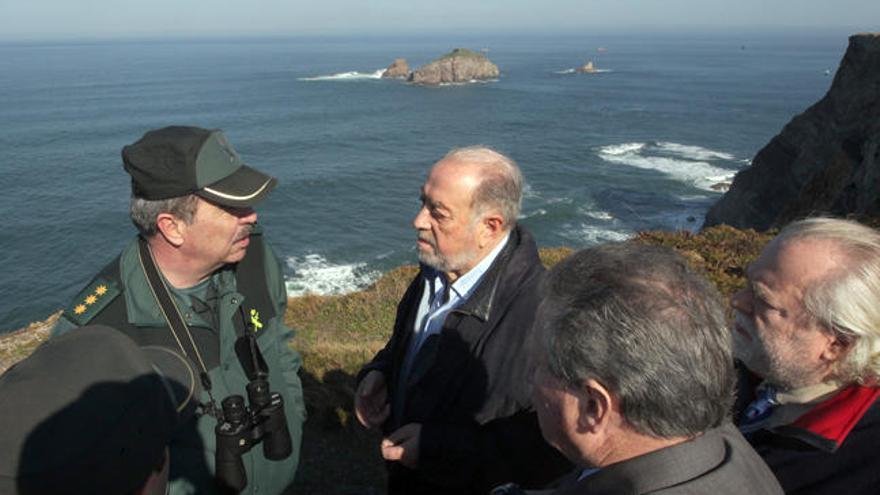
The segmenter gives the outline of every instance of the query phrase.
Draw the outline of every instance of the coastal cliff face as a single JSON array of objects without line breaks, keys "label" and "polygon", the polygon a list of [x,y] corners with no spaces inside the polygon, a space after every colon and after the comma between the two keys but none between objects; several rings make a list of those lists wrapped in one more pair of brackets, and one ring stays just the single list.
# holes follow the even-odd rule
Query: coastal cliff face
[{"label": "coastal cliff face", "polygon": [[814,214],[880,216],[880,33],[853,35],[829,90],[821,100],[793,119],[756,155],[751,166],[737,174],[730,189],[707,213],[705,227],[723,223],[741,228],[751,227],[760,230],[781,226],[792,220]]},{"label": "coastal cliff face", "polygon": [[436,85],[444,83],[462,83],[477,80],[494,79],[499,77],[500,72],[498,68],[483,55],[464,48],[456,48],[451,52],[426,65],[422,66],[411,73],[408,79],[411,83],[427,85]]},{"label": "coastal cliff face", "polygon": [[409,75],[409,67],[406,60],[403,58],[396,58],[393,62],[382,74],[381,78],[401,79],[406,79]]}]

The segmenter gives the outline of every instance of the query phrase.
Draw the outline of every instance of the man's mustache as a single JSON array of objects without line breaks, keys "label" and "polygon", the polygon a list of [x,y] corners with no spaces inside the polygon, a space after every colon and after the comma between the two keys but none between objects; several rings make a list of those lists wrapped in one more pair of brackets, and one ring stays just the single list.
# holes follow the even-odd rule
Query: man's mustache
[{"label": "man's mustache", "polygon": [[417,239],[427,243],[433,247],[436,248],[436,246],[434,240],[430,236],[426,235],[419,234]]},{"label": "man's mustache", "polygon": [[242,227],[242,231],[236,238],[236,242],[244,239],[249,237],[253,231],[255,227],[251,224],[247,224],[246,226]]}]

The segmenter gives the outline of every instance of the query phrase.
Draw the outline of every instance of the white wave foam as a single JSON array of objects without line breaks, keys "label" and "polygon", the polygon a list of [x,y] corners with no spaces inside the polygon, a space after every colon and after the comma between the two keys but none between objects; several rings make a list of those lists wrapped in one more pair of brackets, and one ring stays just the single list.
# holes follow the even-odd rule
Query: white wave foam
[{"label": "white wave foam", "polygon": [[297,78],[301,81],[324,81],[347,80],[379,79],[380,79],[385,70],[386,69],[379,69],[372,72],[363,72],[353,71],[327,75],[307,77]]},{"label": "white wave foam", "polygon": [[599,151],[600,155],[609,155],[613,156],[622,155],[639,152],[646,146],[646,143],[623,143],[625,144],[603,146]]},{"label": "white wave foam", "polygon": [[592,210],[584,213],[588,216],[595,219],[605,221],[610,221],[614,219],[610,212],[605,211],[601,210]]},{"label": "white wave foam", "polygon": [[528,213],[520,213],[518,219],[522,220],[523,219],[541,216],[543,216],[547,214],[547,210],[543,209],[544,208],[540,208]]},{"label": "white wave foam", "polygon": [[526,182],[523,186],[523,190],[522,193],[524,198],[539,198],[540,194],[532,187],[530,183]]},{"label": "white wave foam", "polygon": [[[563,75],[576,74],[577,70],[574,68],[569,68],[562,70],[552,72],[554,73]],[[584,74],[606,73],[613,72],[613,69],[594,69],[591,71]]]},{"label": "white wave foam", "polygon": [[566,229],[562,235],[567,238],[579,243],[590,244],[596,244],[606,242],[624,241],[630,238],[635,234],[627,231],[615,230],[593,225],[581,224],[580,226],[572,228],[571,226],[565,227]]},{"label": "white wave foam", "polygon": [[735,159],[732,155],[725,153],[695,146],[664,142],[655,144],[651,143],[628,143],[604,146],[599,149],[599,157],[608,162],[644,169],[655,170],[705,190],[713,190],[712,186],[722,183],[730,182],[735,174],[735,171],[710,164],[708,161],[719,160],[731,161]]},{"label": "white wave foam", "polygon": [[685,194],[675,196],[681,201],[689,202],[700,201],[705,201],[710,199],[710,197],[706,195],[700,194]]},{"label": "white wave foam", "polygon": [[452,86],[460,86],[472,84],[483,84],[494,83],[499,81],[499,79],[470,79],[472,80],[457,82],[450,82],[440,83],[437,85],[443,87]]},{"label": "white wave foam", "polygon": [[717,159],[726,160],[735,160],[734,156],[728,153],[708,149],[698,146],[681,144],[670,142],[661,142],[657,144],[657,148],[677,155],[683,158],[694,160],[713,160]]},{"label": "white wave foam", "polygon": [[286,259],[287,264],[294,272],[293,276],[286,280],[286,288],[288,296],[301,296],[306,294],[327,295],[343,294],[363,289],[371,284],[380,276],[379,272],[368,269],[365,263],[358,263],[335,265],[329,263],[327,259],[318,254],[309,254],[302,257],[293,256]]}]

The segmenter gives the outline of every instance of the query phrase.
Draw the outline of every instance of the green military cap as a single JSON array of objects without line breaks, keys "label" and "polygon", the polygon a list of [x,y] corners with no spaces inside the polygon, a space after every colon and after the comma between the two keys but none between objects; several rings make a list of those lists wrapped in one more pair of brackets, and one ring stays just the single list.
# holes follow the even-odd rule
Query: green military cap
[{"label": "green military cap", "polygon": [[235,207],[251,207],[265,197],[277,183],[276,179],[242,163],[239,156],[219,129],[206,129],[188,126],[171,126],[149,131],[138,141],[123,148],[122,153],[124,168],[132,178],[132,190],[135,195],[148,200],[159,200],[195,194],[220,205]]}]

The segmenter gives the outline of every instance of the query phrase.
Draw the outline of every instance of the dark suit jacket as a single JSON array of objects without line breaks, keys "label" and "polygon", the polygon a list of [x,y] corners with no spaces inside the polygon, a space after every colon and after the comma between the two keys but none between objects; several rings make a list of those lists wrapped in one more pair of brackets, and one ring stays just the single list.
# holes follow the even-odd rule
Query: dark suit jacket
[{"label": "dark suit jacket", "polygon": [[782,489],[769,469],[733,425],[729,424],[709,431],[690,441],[662,449],[606,467],[582,480],[565,484],[552,495],[636,495],[643,494],[688,495],[782,495]]}]

